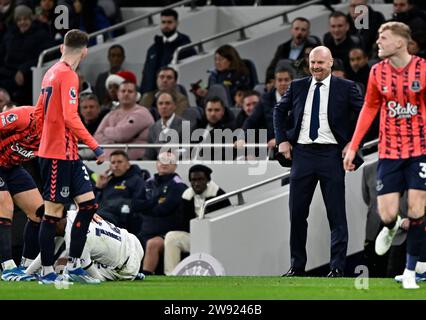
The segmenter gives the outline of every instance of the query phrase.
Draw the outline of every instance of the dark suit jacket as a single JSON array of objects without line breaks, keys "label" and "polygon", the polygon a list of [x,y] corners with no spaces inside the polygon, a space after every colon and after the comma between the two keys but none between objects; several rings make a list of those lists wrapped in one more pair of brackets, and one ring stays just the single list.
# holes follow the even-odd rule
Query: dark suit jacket
[{"label": "dark suit jacket", "polygon": [[[291,39],[286,42],[279,45],[270,64],[267,69],[267,74],[270,73],[274,73],[275,69],[276,66],[279,60],[285,59],[289,59],[289,55],[291,50],[291,43],[292,39]],[[299,55],[296,60],[303,58],[304,54],[304,50],[306,45],[311,43],[312,41],[307,40],[304,44],[302,49]]]},{"label": "dark suit jacket", "polygon": [[[363,104],[363,99],[356,87],[353,81],[337,78],[332,76],[330,82],[330,90],[328,104],[328,120],[331,131],[342,150],[351,139],[355,128],[357,118]],[[294,80],[280,101],[275,107],[274,112],[274,123],[275,135],[277,144],[286,141],[293,145],[296,144],[300,133],[305,104],[312,77],[305,77],[305,78]]]},{"label": "dark suit jacket", "polygon": [[[166,141],[160,141],[160,134],[162,130],[162,123],[160,118],[151,126],[149,130],[148,143],[154,143],[152,144],[162,143],[166,143]],[[175,114],[175,118],[173,120],[170,125],[170,129],[176,130],[179,136],[179,141],[173,142],[171,143],[179,143],[182,139],[182,124],[185,119],[184,119],[179,116]],[[159,152],[160,148],[150,148],[146,150],[144,157],[145,160],[156,160]]]}]

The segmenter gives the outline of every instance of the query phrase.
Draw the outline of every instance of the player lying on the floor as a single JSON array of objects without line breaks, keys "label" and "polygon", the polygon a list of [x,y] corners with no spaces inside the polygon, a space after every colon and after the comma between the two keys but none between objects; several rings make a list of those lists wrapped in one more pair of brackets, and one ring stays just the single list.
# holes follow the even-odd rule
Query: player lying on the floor
[{"label": "player lying on the floor", "polygon": [[[95,214],[89,226],[87,237],[82,256],[82,268],[86,270],[90,276],[102,281],[111,280],[140,280],[144,278],[143,274],[139,273],[140,266],[144,253],[142,246],[136,236],[121,228],[116,227],[115,225],[102,219],[99,215]],[[60,256],[68,256],[70,240],[71,228],[76,215],[76,211],[68,211],[67,218],[61,219],[57,224],[57,242],[56,249],[60,249],[60,244],[65,241],[65,250]],[[40,254],[25,272],[28,274],[34,274],[38,272],[41,267]]]}]

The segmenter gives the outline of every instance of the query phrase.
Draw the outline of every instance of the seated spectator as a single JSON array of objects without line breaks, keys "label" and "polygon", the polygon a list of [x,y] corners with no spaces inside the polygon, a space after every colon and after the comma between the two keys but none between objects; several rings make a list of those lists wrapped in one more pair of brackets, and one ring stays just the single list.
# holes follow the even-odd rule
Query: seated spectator
[{"label": "seated spectator", "polygon": [[[103,144],[126,143],[147,143],[149,128],[154,122],[153,117],[147,109],[137,104],[137,89],[135,83],[126,80],[119,85],[118,95],[119,107],[106,115],[99,126],[94,136],[98,143]],[[145,151],[143,148],[131,148],[128,153],[131,160],[141,159]],[[108,157],[110,150],[106,149],[105,152]]]},{"label": "seated spectator", "polygon": [[246,91],[251,90],[246,86],[238,86],[236,90],[235,96],[233,97],[234,103],[233,107],[236,108],[242,109],[243,107],[243,101],[244,95]]},{"label": "seated spectator", "polygon": [[62,43],[63,38],[63,34],[56,28],[54,23],[55,17],[55,12],[54,12],[56,5],[56,0],[40,0],[39,4],[35,9],[35,19],[42,23],[49,31],[51,38],[55,40],[58,44]]},{"label": "seated spectator", "polygon": [[168,231],[176,230],[177,220],[177,212],[180,206],[182,194],[188,188],[176,172],[177,164],[177,160],[174,154],[168,152],[164,152],[160,154],[156,163],[157,173],[151,178],[146,181],[146,193],[145,198],[136,201],[135,210],[142,213],[142,221],[141,230],[138,237],[144,247],[145,255],[143,263],[143,274],[150,275],[155,273],[164,250],[164,238]]},{"label": "seated spectator", "polygon": [[274,56],[267,69],[267,73],[273,73],[279,60],[286,59],[295,61],[303,58],[304,54],[304,49],[307,44],[311,44],[308,38],[310,31],[310,21],[303,17],[298,17],[292,20],[290,32],[291,38],[286,42],[279,45],[274,55]]},{"label": "seated spectator", "polygon": [[366,89],[368,81],[370,70],[368,63],[368,56],[362,48],[354,48],[350,50],[349,55],[350,68],[346,71],[347,78],[356,82],[362,83]]},{"label": "seated spectator", "polygon": [[0,88],[0,112],[5,112],[3,111],[2,111],[5,105],[6,105],[11,101],[10,96],[7,90],[3,88]]},{"label": "seated spectator", "polygon": [[175,113],[181,117],[185,110],[189,107],[189,103],[188,99],[185,95],[181,93],[177,86],[178,74],[176,70],[170,67],[161,67],[157,74],[156,84],[158,89],[150,92],[145,93],[142,97],[141,104],[151,110],[151,112],[156,120],[158,120],[158,113],[156,100],[160,91],[166,91],[171,92],[175,96],[176,100],[176,108]]},{"label": "seated spectator", "polygon": [[[381,25],[385,22],[385,18],[381,12],[373,10],[373,8],[368,5],[368,0],[350,0],[348,13],[347,15],[350,26],[349,33],[350,35],[354,35],[361,39],[364,46],[365,51],[368,57],[372,51],[374,43],[377,39],[378,30]],[[368,21],[368,28],[360,28],[355,26],[355,22],[360,15],[366,13],[362,11],[356,10],[357,6],[365,6],[368,10],[367,14],[368,20],[362,22],[367,23]]]},{"label": "seated spectator", "polygon": [[411,31],[414,32],[422,31],[426,30],[426,15],[425,11],[418,9],[413,0],[394,0],[393,3],[394,10],[392,18],[393,21],[403,22],[409,26]]},{"label": "seated spectator", "polygon": [[262,96],[259,104],[255,107],[251,116],[247,118],[243,126],[244,131],[247,133],[247,129],[267,129],[267,137],[268,149],[273,149],[275,146],[275,135],[273,123],[273,113],[275,105],[281,100],[281,98],[287,90],[294,77],[294,74],[291,69],[281,66],[276,69],[275,74],[274,89]]},{"label": "seated spectator", "polygon": [[0,86],[6,89],[11,95],[12,99],[21,105],[30,105],[32,102],[32,74],[31,67],[36,65],[38,57],[43,50],[51,46],[52,42],[47,30],[37,21],[33,21],[33,13],[31,9],[24,5],[18,5],[14,11],[14,17],[15,25],[8,30],[3,39],[0,45]]},{"label": "seated spectator", "polygon": [[[212,97],[207,100],[204,117],[199,122],[197,126],[198,129],[204,129],[204,133],[199,135],[198,141],[194,136],[195,143],[231,143],[234,141],[226,141],[223,135],[223,130],[228,129],[234,130],[234,122],[235,118],[232,112],[226,107],[221,99],[217,97]],[[202,157],[205,160],[232,160],[234,155],[233,150],[227,150],[224,148],[206,148],[194,147],[197,149],[194,153],[196,158]]]},{"label": "seated spectator", "polygon": [[[97,4],[98,0],[74,0],[73,5],[75,16],[75,22],[78,29],[85,31],[89,34],[93,33],[111,26],[111,25],[102,7]],[[96,40],[97,39],[93,38],[88,41],[90,45],[96,44]],[[112,37],[112,34],[107,34],[106,37]]]},{"label": "seated spectator", "polygon": [[243,128],[244,123],[248,117],[252,115],[255,108],[258,104],[260,100],[260,95],[257,91],[251,90],[247,91],[245,91],[243,96],[242,103],[243,103],[242,108],[238,114],[235,119],[234,126],[234,128]]},{"label": "seated spectator", "polygon": [[107,97],[107,92],[106,81],[109,75],[115,74],[120,71],[124,71],[121,69],[125,59],[125,49],[120,45],[116,44],[111,46],[108,50],[108,54],[109,70],[104,72],[100,73],[96,79],[95,92],[99,100],[102,104],[110,102],[106,101]]},{"label": "seated spectator", "polygon": [[309,63],[309,57],[310,53],[316,46],[317,45],[307,44],[304,49],[303,57],[300,59],[294,62],[294,67],[296,70],[294,77],[296,79],[302,78],[307,76],[311,76],[310,68]]},{"label": "seated spectator", "polygon": [[109,111],[108,109],[101,110],[97,96],[92,93],[80,95],[79,102],[79,109],[82,120],[83,123],[92,136],[96,131],[102,120]]},{"label": "seated spectator", "polygon": [[14,5],[13,0],[2,0],[0,3],[1,3],[0,12],[0,42],[2,41],[4,34],[6,34],[7,29],[13,25],[13,20],[15,4]]},{"label": "seated spectator", "polygon": [[424,31],[414,32],[412,34],[412,38],[410,42],[409,40],[408,46],[408,50],[410,54],[418,56],[424,59],[426,59],[426,30],[422,30]]},{"label": "seated spectator", "polygon": [[[157,101],[157,109],[160,116],[160,119],[155,122],[149,129],[148,143],[156,143],[154,144],[170,142],[173,143],[178,143],[182,141],[182,126],[184,119],[176,114],[176,98],[173,93],[165,91],[159,91]],[[146,148],[144,159],[151,160],[157,160],[160,148]],[[167,134],[171,130],[178,135],[174,136],[178,141],[171,141]]]},{"label": "seated spectator", "polygon": [[339,11],[335,11],[329,15],[329,31],[324,36],[323,42],[325,46],[329,48],[331,52],[334,59],[337,58],[341,59],[343,61],[345,70],[347,70],[349,66],[349,52],[352,48],[357,47],[363,47],[363,44],[358,36],[349,34],[349,30],[350,26],[348,18],[345,14]]},{"label": "seated spectator", "polygon": [[[154,38],[154,44],[149,47],[143,69],[142,79],[140,92],[143,94],[147,92],[154,91],[156,88],[156,76],[158,71],[161,67],[166,66],[171,62],[175,51],[179,47],[191,43],[190,37],[177,31],[178,23],[178,13],[172,9],[167,9],[162,11],[160,15],[161,22],[160,27],[162,35],[156,35]],[[191,48],[180,53],[179,59],[183,59],[196,54],[196,51],[192,48]]]},{"label": "seated spectator", "polygon": [[121,150],[115,150],[110,155],[110,165],[109,169],[97,177],[96,186],[96,199],[99,206],[98,213],[101,217],[119,227],[127,229],[131,233],[136,234],[139,232],[140,224],[140,213],[134,209],[134,202],[145,198],[145,180],[149,178],[149,174],[146,170],[142,172],[139,166],[130,164],[128,154]]},{"label": "seated spectator", "polygon": [[[105,82],[105,86],[107,90],[107,95],[104,100],[104,102],[101,107],[103,109],[113,110],[113,109],[117,108],[119,103],[117,94],[118,90],[120,84],[127,80],[132,83],[136,84],[137,81],[136,76],[133,72],[124,70],[118,72],[114,74],[110,74],[107,78]],[[136,100],[138,103],[141,97],[139,92],[137,92]]]},{"label": "seated spectator", "polygon": [[[199,164],[192,166],[189,170],[189,180],[191,185],[182,195],[182,203],[179,212],[177,227],[174,231],[169,231],[166,235],[164,241],[164,273],[169,276],[180,261],[182,252],[186,253],[190,253],[190,220],[199,217],[202,208],[206,201],[225,194],[225,191],[220,188],[211,178],[212,170],[204,165]],[[206,214],[226,207],[231,205],[230,200],[226,199],[206,208]]]},{"label": "seated spectator", "polygon": [[[236,49],[230,45],[224,45],[215,50],[215,68],[211,70],[208,82],[208,89],[199,88],[195,93],[197,100],[197,105],[205,105],[204,98],[208,95],[208,90],[212,85],[219,84],[224,85],[228,90],[228,95],[233,98],[235,96],[237,88],[241,86],[249,86],[249,70],[239,55]],[[233,100],[233,105],[236,103]]]}]

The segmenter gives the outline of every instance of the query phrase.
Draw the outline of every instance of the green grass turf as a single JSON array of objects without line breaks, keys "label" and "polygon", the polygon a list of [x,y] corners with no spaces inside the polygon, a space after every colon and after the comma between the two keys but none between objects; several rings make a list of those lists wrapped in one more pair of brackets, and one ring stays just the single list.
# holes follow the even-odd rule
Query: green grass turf
[{"label": "green grass turf", "polygon": [[143,281],[127,282],[108,282],[97,285],[88,285],[74,284],[68,289],[57,289],[52,285],[41,285],[36,282],[6,282],[0,281],[0,300],[13,299],[34,299],[38,300],[55,299],[66,300],[70,299],[85,300],[95,299],[132,300],[227,300],[278,300],[311,299],[335,299],[339,300],[352,299],[426,299],[426,283],[420,284],[421,288],[417,290],[404,290],[391,279],[369,279],[369,290],[356,290],[355,285],[355,278],[328,279],[324,278],[297,278],[267,277],[178,277],[150,276]]}]

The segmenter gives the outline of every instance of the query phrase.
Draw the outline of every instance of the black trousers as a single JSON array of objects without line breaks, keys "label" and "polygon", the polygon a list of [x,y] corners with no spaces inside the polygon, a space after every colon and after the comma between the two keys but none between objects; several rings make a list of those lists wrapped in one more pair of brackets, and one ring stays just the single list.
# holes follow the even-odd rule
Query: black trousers
[{"label": "black trousers", "polygon": [[331,234],[331,254],[330,267],[344,270],[347,250],[348,234],[345,206],[345,187],[344,183],[345,173],[343,167],[343,161],[340,146],[331,144],[327,145],[318,144],[308,145],[296,144],[293,149],[293,163],[290,178],[290,197],[289,201],[291,225],[290,238],[291,261],[292,267],[304,270],[307,262],[306,246],[307,236],[307,220],[309,213],[309,209],[316,186],[319,181],[326,208]]}]

